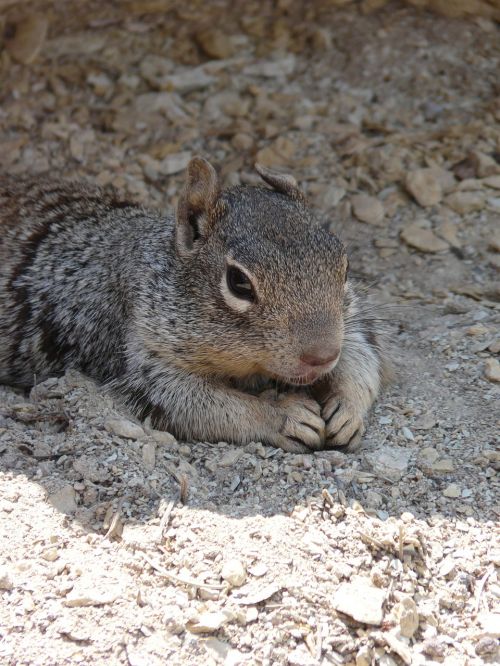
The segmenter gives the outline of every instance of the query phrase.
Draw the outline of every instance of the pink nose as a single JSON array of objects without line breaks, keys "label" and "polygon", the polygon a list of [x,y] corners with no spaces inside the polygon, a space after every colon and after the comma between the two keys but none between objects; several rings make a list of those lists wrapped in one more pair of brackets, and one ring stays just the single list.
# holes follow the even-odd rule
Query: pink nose
[{"label": "pink nose", "polygon": [[300,357],[300,361],[305,364],[313,367],[326,366],[334,362],[338,357],[340,352],[337,350],[327,355],[308,354],[304,354]]}]

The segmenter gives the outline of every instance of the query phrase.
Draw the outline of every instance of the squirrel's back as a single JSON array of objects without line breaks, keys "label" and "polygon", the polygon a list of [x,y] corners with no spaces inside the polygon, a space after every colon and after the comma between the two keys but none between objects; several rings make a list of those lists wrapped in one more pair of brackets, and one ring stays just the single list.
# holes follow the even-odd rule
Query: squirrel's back
[{"label": "squirrel's back", "polygon": [[116,377],[123,371],[123,350],[130,307],[134,297],[130,275],[130,253],[136,249],[139,253],[142,240],[149,227],[151,237],[163,236],[170,230],[166,221],[119,197],[114,190],[97,188],[81,183],[23,179],[1,178],[0,183],[0,380],[25,386],[50,374],[59,374],[69,367],[76,367],[100,380]]}]

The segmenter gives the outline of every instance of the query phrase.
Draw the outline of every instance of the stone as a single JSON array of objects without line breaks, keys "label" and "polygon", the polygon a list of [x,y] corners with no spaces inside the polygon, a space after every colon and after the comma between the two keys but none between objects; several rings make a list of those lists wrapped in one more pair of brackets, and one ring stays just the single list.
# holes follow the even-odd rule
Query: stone
[{"label": "stone", "polygon": [[57,548],[56,547],[52,547],[44,550],[41,554],[41,556],[45,561],[52,562],[56,561],[59,557],[59,552]]},{"label": "stone", "polygon": [[500,353],[500,337],[499,337],[489,344],[487,348],[489,352],[496,354]]},{"label": "stone", "polygon": [[486,360],[484,370],[484,375],[489,381],[494,382],[500,382],[500,363],[496,358],[490,358]]},{"label": "stone", "polygon": [[410,441],[414,441],[415,438],[413,433],[408,427],[404,426],[402,428],[402,433],[405,439],[409,440]]},{"label": "stone", "polygon": [[482,193],[473,191],[459,191],[446,196],[445,203],[458,214],[462,215],[482,210],[484,208],[485,202],[484,196]]},{"label": "stone", "polygon": [[461,243],[458,237],[458,226],[449,220],[444,220],[439,223],[436,229],[436,234],[445,241],[451,246],[455,248],[461,248]]},{"label": "stone", "polygon": [[62,513],[69,515],[74,513],[77,509],[76,494],[74,488],[70,485],[66,485],[58,491],[49,496],[48,500],[53,507]]},{"label": "stone", "polygon": [[[164,115],[167,119],[175,125],[184,125],[190,122],[190,117],[185,109],[180,96],[172,92],[148,92],[137,96],[134,101],[132,115],[136,116],[142,120],[152,114],[157,113]],[[131,113],[127,112],[127,117]]]},{"label": "stone", "polygon": [[488,203],[488,207],[495,212],[500,212],[500,197],[492,197],[494,198],[489,198],[487,202]]},{"label": "stone", "polygon": [[403,597],[393,608],[392,613],[399,625],[399,631],[402,637],[412,638],[419,626],[419,616],[416,604],[411,597]]},{"label": "stone", "polygon": [[493,234],[490,239],[488,244],[488,248],[489,250],[493,250],[493,252],[500,252],[500,231],[494,231]]},{"label": "stone", "polygon": [[333,607],[339,612],[346,614],[361,623],[378,626],[383,622],[383,606],[386,596],[386,591],[372,585],[368,579],[357,579],[355,582],[343,583],[338,587],[334,595],[332,603]]},{"label": "stone", "polygon": [[254,141],[252,137],[248,134],[241,132],[237,132],[232,138],[231,142],[234,148],[239,151],[247,151],[251,149],[254,145]]},{"label": "stone", "polygon": [[437,637],[432,637],[424,641],[422,645],[422,652],[429,657],[441,660],[444,656],[446,652],[446,644]]},{"label": "stone", "polygon": [[6,41],[6,47],[9,53],[14,60],[25,65],[31,64],[36,60],[42,49],[46,40],[49,24],[48,19],[44,16],[40,14],[32,14],[15,25],[15,33],[12,39]]},{"label": "stone", "polygon": [[225,624],[234,619],[234,615],[228,611],[207,611],[201,613],[197,618],[187,623],[186,628],[192,633],[198,634],[199,633],[213,633],[217,631]]},{"label": "stone", "polygon": [[500,175],[495,175],[484,178],[482,182],[487,186],[494,189],[500,189]]},{"label": "stone", "polygon": [[206,73],[204,66],[200,66],[185,70],[173,75],[165,77],[161,90],[173,90],[179,93],[183,94],[206,88],[210,86],[215,81],[214,77]]},{"label": "stone", "polygon": [[455,467],[453,459],[449,458],[445,458],[438,460],[431,465],[431,472],[434,474],[448,474],[454,471]]},{"label": "stone", "polygon": [[77,580],[73,588],[66,597],[64,601],[64,605],[71,608],[76,607],[99,606],[112,604],[117,599],[121,596],[122,590],[116,583],[109,582],[105,579],[98,580],[93,576],[89,575]]},{"label": "stone", "polygon": [[9,571],[6,566],[0,566],[0,590],[9,591],[13,589],[14,585]]},{"label": "stone", "polygon": [[234,48],[233,43],[227,33],[217,29],[208,28],[199,32],[195,35],[195,41],[201,49],[209,58],[218,59],[225,59],[231,57],[234,52]]},{"label": "stone", "polygon": [[165,87],[165,82],[174,70],[174,63],[169,59],[152,54],[148,54],[141,60],[139,68],[142,77],[152,88],[160,90]]},{"label": "stone", "polygon": [[449,248],[448,243],[444,240],[437,237],[431,229],[426,229],[421,226],[420,223],[412,223],[401,231],[401,238],[407,245],[426,253],[435,253],[443,251]]},{"label": "stone", "polygon": [[351,200],[354,215],[362,222],[376,226],[384,226],[384,221],[385,213],[382,203],[375,197],[362,193],[353,196]]},{"label": "stone", "polygon": [[343,187],[337,186],[332,184],[332,185],[327,186],[321,194],[319,203],[322,208],[325,209],[335,208],[345,195],[346,191]]},{"label": "stone", "polygon": [[443,193],[446,194],[455,189],[457,183],[453,172],[436,165],[432,165],[429,169],[436,180],[439,184],[441,188]]},{"label": "stone", "polygon": [[261,577],[265,575],[268,571],[268,566],[261,562],[257,562],[248,569],[248,571],[252,576],[257,577]]},{"label": "stone", "polygon": [[164,446],[171,446],[177,443],[176,438],[170,433],[166,431],[162,431],[151,429],[147,432],[155,441],[157,443]]},{"label": "stone", "polygon": [[484,324],[480,323],[471,326],[466,329],[466,335],[471,336],[478,336],[486,334],[490,331],[489,330]]},{"label": "stone", "polygon": [[455,499],[461,496],[461,491],[460,487],[456,484],[455,483],[451,483],[444,489],[443,494],[446,497]]},{"label": "stone", "polygon": [[410,452],[402,448],[387,446],[381,446],[375,452],[365,453],[364,458],[366,463],[372,472],[378,476],[396,482],[400,480],[407,469],[410,457]]},{"label": "stone", "polygon": [[113,87],[113,83],[111,79],[103,72],[98,73],[93,73],[89,74],[87,78],[87,82],[91,85],[95,93],[99,96],[103,96]]},{"label": "stone", "polygon": [[232,559],[225,562],[221,571],[221,577],[229,583],[233,587],[241,587],[245,583],[247,575],[245,567],[240,560]]},{"label": "stone", "polygon": [[442,188],[440,183],[436,176],[436,174],[432,168],[421,168],[408,173],[405,180],[405,185],[407,190],[422,208],[436,205],[441,201],[443,194]]},{"label": "stone", "polygon": [[143,443],[142,452],[142,456],[143,464],[147,472],[151,472],[154,470],[156,462],[156,445],[150,442]]},{"label": "stone", "polygon": [[182,171],[187,167],[192,155],[190,151],[184,151],[178,153],[167,155],[159,164],[159,173],[164,176],[168,176],[173,175]]},{"label": "stone", "polygon": [[419,462],[425,466],[430,466],[438,460],[439,454],[437,450],[431,447],[425,447],[419,451],[418,458]]},{"label": "stone", "polygon": [[266,167],[283,166],[290,163],[295,153],[296,147],[294,143],[289,139],[285,137],[278,137],[271,145],[259,150],[256,155],[256,162]]},{"label": "stone", "polygon": [[248,66],[244,68],[243,73],[244,75],[259,76],[266,78],[283,78],[290,75],[295,71],[296,63],[296,59],[293,54],[289,54],[283,58],[272,60],[265,60]]},{"label": "stone", "polygon": [[142,427],[125,418],[113,417],[108,417],[105,421],[104,426],[106,430],[112,434],[128,439],[139,440],[145,438],[145,433]]}]

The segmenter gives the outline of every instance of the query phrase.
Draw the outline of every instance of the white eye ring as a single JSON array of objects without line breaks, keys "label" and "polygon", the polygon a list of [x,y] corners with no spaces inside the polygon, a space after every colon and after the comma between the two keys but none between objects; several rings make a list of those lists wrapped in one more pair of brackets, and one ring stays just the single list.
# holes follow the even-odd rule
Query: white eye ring
[{"label": "white eye ring", "polygon": [[[245,312],[249,310],[255,302],[257,297],[257,291],[255,287],[255,279],[249,274],[248,270],[236,261],[227,259],[226,268],[221,278],[220,287],[221,293],[227,305],[237,312]],[[241,284],[237,283],[239,273],[241,277]]]}]

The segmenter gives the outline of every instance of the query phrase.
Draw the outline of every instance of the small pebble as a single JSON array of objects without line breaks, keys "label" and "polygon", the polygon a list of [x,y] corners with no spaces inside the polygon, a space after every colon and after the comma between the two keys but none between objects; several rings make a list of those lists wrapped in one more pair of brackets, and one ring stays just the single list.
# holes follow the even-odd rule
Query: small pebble
[{"label": "small pebble", "polygon": [[493,358],[488,358],[485,363],[484,374],[487,379],[492,382],[500,382],[500,363],[497,359]]},{"label": "small pebble", "polygon": [[405,184],[408,191],[422,207],[434,206],[440,202],[443,194],[441,186],[435,174],[431,168],[423,168],[408,172],[406,179]]},{"label": "small pebble", "polygon": [[363,222],[376,226],[384,226],[384,217],[385,215],[383,206],[377,198],[366,194],[357,194],[352,197],[353,212],[357,219]]},{"label": "small pebble", "polygon": [[447,486],[443,492],[443,495],[446,497],[455,499],[460,497],[461,495],[461,491],[460,487],[456,484],[452,483]]},{"label": "small pebble", "polygon": [[402,433],[405,438],[406,439],[410,441],[414,441],[415,438],[413,433],[412,432],[408,427],[404,426],[403,425],[402,432]]},{"label": "small pebble", "polygon": [[241,561],[236,559],[232,559],[224,563],[221,572],[221,577],[229,583],[233,587],[240,587],[245,583],[247,575],[245,568]]},{"label": "small pebble", "polygon": [[403,229],[401,233],[402,240],[408,245],[425,253],[435,253],[443,251],[449,248],[449,244],[445,241],[437,237],[431,229],[424,228],[418,223],[412,223]]},{"label": "small pebble", "polygon": [[104,425],[107,431],[120,437],[137,440],[141,439],[145,437],[145,433],[142,427],[125,418],[112,417],[108,417],[105,422]]}]

